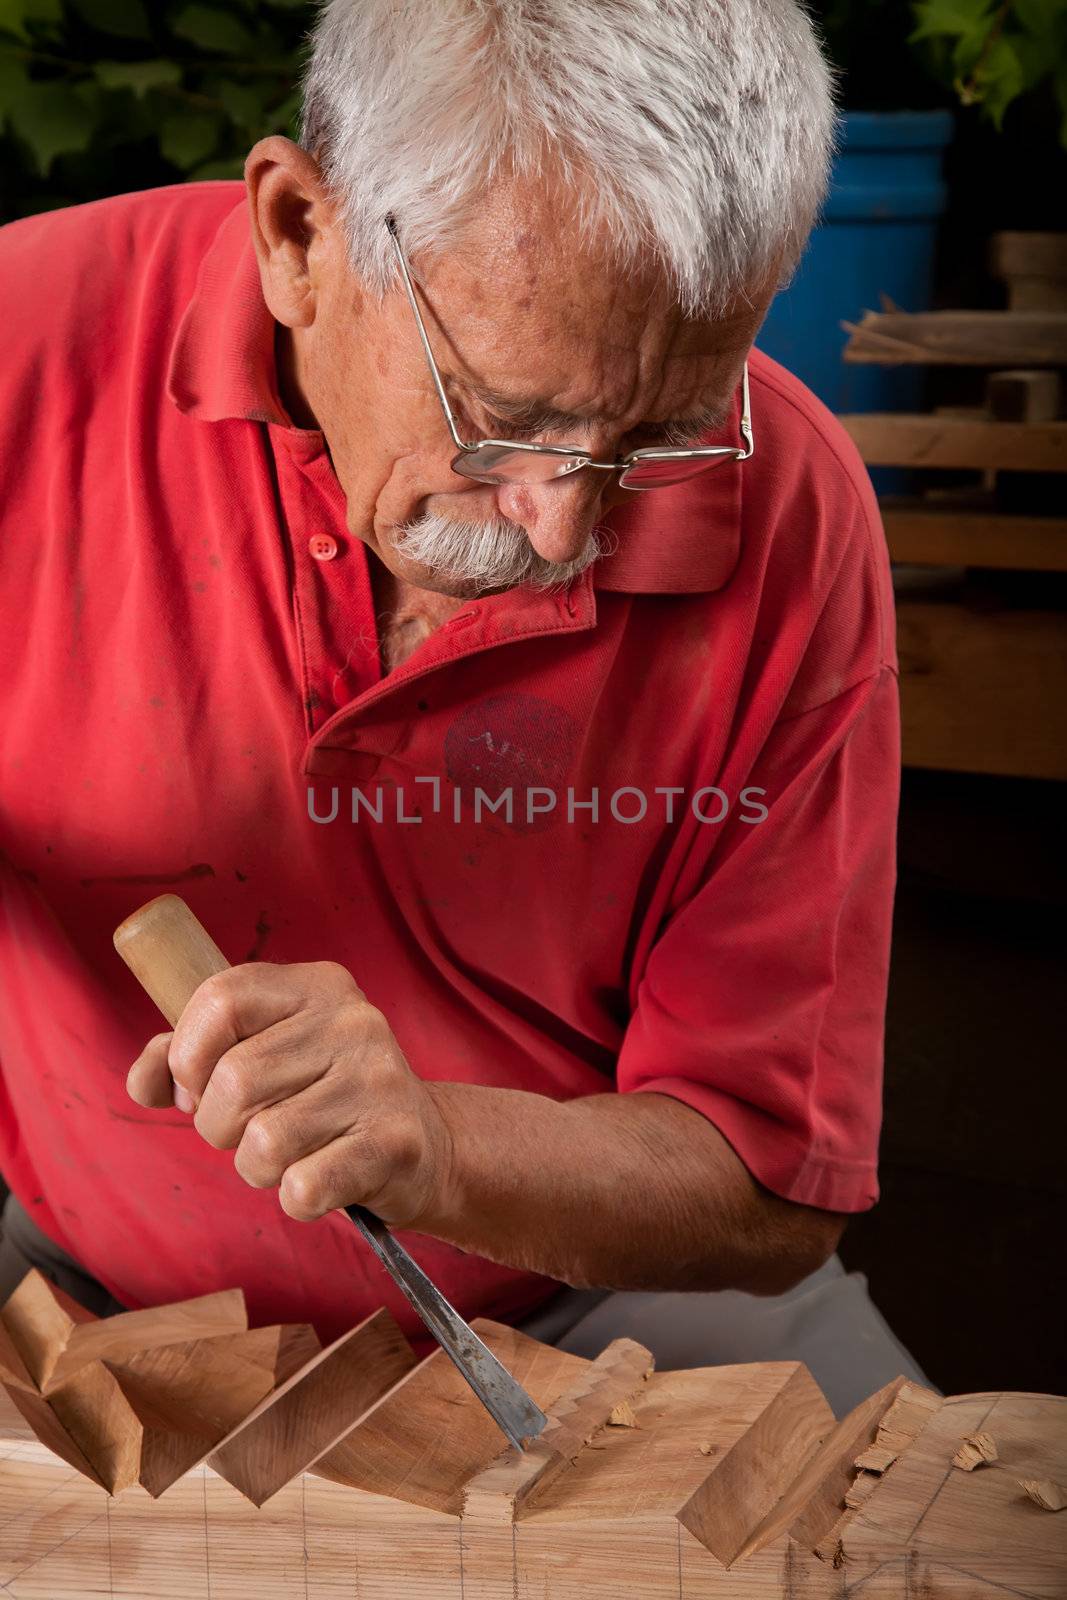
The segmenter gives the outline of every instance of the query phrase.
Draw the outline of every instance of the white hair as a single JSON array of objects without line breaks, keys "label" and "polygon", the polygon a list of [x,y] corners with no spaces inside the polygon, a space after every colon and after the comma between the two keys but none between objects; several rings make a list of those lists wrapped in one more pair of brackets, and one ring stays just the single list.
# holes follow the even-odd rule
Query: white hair
[{"label": "white hair", "polygon": [[580,554],[566,562],[551,562],[535,553],[524,529],[502,517],[491,517],[476,523],[462,522],[429,512],[411,522],[400,525],[392,545],[395,552],[462,587],[464,592],[473,596],[492,589],[508,589],[522,584],[544,590],[564,587],[611,546],[606,531],[592,530]]},{"label": "white hair", "polygon": [[457,236],[493,180],[552,173],[572,198],[581,236],[595,242],[624,270],[652,263],[664,272],[685,315],[711,318],[774,275],[784,283],[795,267],[823,197],[836,126],[829,70],[807,14],[797,0],[326,0],[315,27],[304,87],[302,143],[317,156],[341,209],[354,268],[378,295],[393,286],[396,265],[383,219],[393,213],[408,251],[437,250]]}]

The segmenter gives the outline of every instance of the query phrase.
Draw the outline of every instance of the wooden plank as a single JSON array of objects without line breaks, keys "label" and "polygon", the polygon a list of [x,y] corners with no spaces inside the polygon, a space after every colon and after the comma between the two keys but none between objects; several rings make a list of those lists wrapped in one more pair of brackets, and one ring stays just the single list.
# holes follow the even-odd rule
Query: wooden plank
[{"label": "wooden plank", "polygon": [[[501,1432],[443,1351],[437,1349],[373,1406],[337,1447],[313,1465],[314,1472],[349,1486],[453,1516],[459,1516],[465,1484],[499,1455]],[[514,1329],[480,1317],[473,1324],[474,1330],[538,1405],[547,1410],[590,1367],[586,1360],[544,1345]]]},{"label": "wooden plank", "polygon": [[545,1429],[520,1453],[510,1448],[466,1483],[463,1500],[463,1518],[507,1524],[513,1522],[581,1452],[602,1429],[608,1426],[613,1411],[622,1403],[628,1403],[644,1385],[654,1369],[650,1351],[627,1338],[611,1342],[576,1382],[554,1402]]},{"label": "wooden plank", "polygon": [[45,1393],[58,1386],[90,1362],[103,1359],[122,1360],[142,1350],[247,1329],[247,1316],[242,1290],[229,1290],[157,1308],[126,1312],[100,1320],[77,1307],[51,1285],[38,1271],[28,1273],[0,1310],[0,1320],[36,1385]]},{"label": "wooden plank", "polygon": [[1067,616],[1060,612],[1026,609],[979,612],[958,604],[900,597],[896,603],[904,765],[930,769],[1067,779]]},{"label": "wooden plank", "polygon": [[882,505],[882,515],[891,561],[904,564],[1024,570],[1067,571],[1067,518],[1038,517],[979,511]]},{"label": "wooden plank", "polygon": [[32,1435],[67,1465],[93,1483],[100,1484],[101,1480],[77,1443],[71,1437],[47,1401],[34,1391],[11,1385],[4,1385],[7,1395],[32,1431]]},{"label": "wooden plank", "polygon": [[1019,424],[970,417],[900,413],[843,414],[838,418],[850,435],[867,465],[977,470],[1002,470],[1048,472],[1067,471],[1067,422]]},{"label": "wooden plank", "polygon": [[[1011,1463],[1062,1463],[1067,1435],[1067,1401],[1044,1396],[994,1394],[957,1397],[943,1402],[918,1435],[880,1479],[844,1528],[836,1557],[862,1595],[905,1594],[909,1566],[914,1579],[917,1560],[922,1562],[923,1596],[936,1600],[1002,1593],[1018,1596],[1061,1595],[1067,1566],[1067,1518],[1046,1515],[1029,1503],[1010,1469]],[[996,1439],[1002,1470],[987,1468],[966,1474],[952,1468],[951,1459],[963,1435],[986,1431]]]},{"label": "wooden plank", "polygon": [[209,1465],[258,1507],[336,1445],[376,1400],[416,1364],[414,1354],[389,1312],[381,1309],[310,1360],[250,1413],[209,1457]]},{"label": "wooden plank", "polygon": [[[900,1427],[899,1452],[881,1474],[866,1473],[875,1485],[845,1524],[837,1563],[814,1556],[786,1532],[734,1558],[729,1567],[678,1520],[678,1512],[740,1452],[743,1507],[730,1500],[728,1469],[723,1477],[723,1517],[709,1531],[724,1547],[758,1501],[766,1518],[788,1470],[778,1449],[784,1407],[798,1398],[796,1364],[758,1364],[653,1375],[632,1405],[636,1427],[605,1428],[550,1487],[544,1501],[511,1527],[481,1524],[304,1474],[285,1487],[262,1512],[204,1467],[195,1468],[155,1502],[136,1486],[114,1500],[38,1444],[0,1439],[0,1587],[13,1600],[83,1600],[96,1593],[126,1600],[435,1600],[780,1600],[838,1600],[847,1592],[869,1600],[1004,1600],[1005,1594],[1050,1600],[1062,1594],[1067,1560],[1067,1517],[1040,1511],[1019,1487],[1016,1470],[1061,1483],[1067,1475],[1067,1401],[1024,1395],[971,1396],[939,1402],[919,1432]],[[950,1458],[964,1435],[990,1431],[1009,1470],[954,1471]],[[778,1425],[758,1429],[769,1409]],[[447,1474],[448,1450],[438,1456]]]},{"label": "wooden plank", "polygon": [[844,1511],[844,1496],[856,1477],[855,1457],[876,1439],[880,1424],[907,1380],[898,1377],[859,1405],[836,1425],[768,1516],[752,1531],[736,1558],[741,1561],[788,1530],[794,1541],[813,1552]]},{"label": "wooden plank", "polygon": [[867,311],[859,324],[841,323],[851,336],[843,352],[847,362],[887,364],[932,364],[1007,367],[1038,367],[1067,365],[1067,314],[1061,312],[956,310],[916,313]]}]

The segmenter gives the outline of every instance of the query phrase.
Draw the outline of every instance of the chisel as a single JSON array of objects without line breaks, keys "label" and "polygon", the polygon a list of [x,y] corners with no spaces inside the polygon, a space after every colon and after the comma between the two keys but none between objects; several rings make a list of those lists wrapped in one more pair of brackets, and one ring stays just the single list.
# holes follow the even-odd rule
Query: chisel
[{"label": "chisel", "polygon": [[[440,1345],[514,1447],[521,1449],[545,1427],[546,1416],[444,1297],[378,1217],[359,1204],[343,1208]],[[113,934],[117,951],[173,1028],[195,990],[207,978],[230,965],[183,899],[168,893],[149,902],[130,915]]]}]

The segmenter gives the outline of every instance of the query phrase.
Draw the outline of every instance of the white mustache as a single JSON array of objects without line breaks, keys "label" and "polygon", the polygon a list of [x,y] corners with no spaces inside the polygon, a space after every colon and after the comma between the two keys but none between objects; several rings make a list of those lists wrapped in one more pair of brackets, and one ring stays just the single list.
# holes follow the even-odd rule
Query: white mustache
[{"label": "white mustache", "polygon": [[594,529],[580,554],[568,562],[551,562],[536,554],[524,530],[502,516],[478,523],[464,523],[431,512],[398,527],[392,546],[398,555],[454,582],[469,586],[472,590],[505,589],[524,584],[543,591],[566,584],[597,559],[604,549],[604,537]]}]

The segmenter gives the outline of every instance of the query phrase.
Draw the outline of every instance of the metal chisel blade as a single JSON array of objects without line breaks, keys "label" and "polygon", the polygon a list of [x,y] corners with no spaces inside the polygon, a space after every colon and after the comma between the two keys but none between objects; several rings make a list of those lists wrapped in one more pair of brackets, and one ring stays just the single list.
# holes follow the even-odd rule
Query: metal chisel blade
[{"label": "metal chisel blade", "polygon": [[547,1417],[451,1305],[379,1218],[363,1207],[354,1205],[344,1208],[403,1293],[512,1445],[521,1450],[525,1442],[537,1436],[546,1425]]}]

